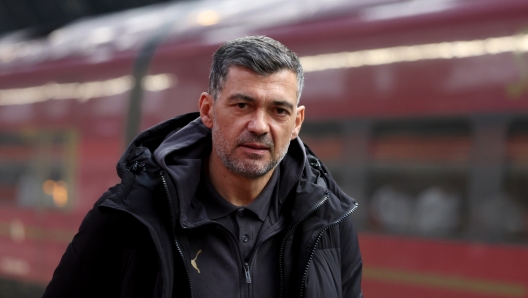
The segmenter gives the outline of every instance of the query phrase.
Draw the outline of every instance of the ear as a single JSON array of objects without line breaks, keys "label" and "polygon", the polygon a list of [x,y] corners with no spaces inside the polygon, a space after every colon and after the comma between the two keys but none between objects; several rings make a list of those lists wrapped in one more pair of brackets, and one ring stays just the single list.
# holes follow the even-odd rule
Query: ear
[{"label": "ear", "polygon": [[297,108],[295,122],[295,126],[292,132],[291,136],[291,140],[295,139],[298,135],[300,131],[302,124],[304,120],[304,116],[305,108],[304,106],[298,106]]},{"label": "ear", "polygon": [[214,99],[211,95],[206,92],[203,92],[200,97],[199,102],[199,106],[200,116],[202,121],[206,127],[211,128],[212,128],[213,122],[213,111]]}]

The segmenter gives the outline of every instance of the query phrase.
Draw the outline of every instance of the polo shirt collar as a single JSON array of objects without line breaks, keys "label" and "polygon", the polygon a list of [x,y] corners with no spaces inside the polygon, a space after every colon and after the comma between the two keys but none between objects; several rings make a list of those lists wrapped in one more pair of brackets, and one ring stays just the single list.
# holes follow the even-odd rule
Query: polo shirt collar
[{"label": "polo shirt collar", "polygon": [[[205,208],[209,219],[213,220],[221,218],[226,216],[242,207],[232,204],[222,197],[215,189],[207,174],[202,171],[202,179],[205,192],[204,197],[199,196],[199,200]],[[276,199],[277,194],[274,190],[280,176],[280,167],[276,167],[270,179],[265,187],[252,203],[245,207],[256,215],[262,221],[266,220],[272,199]]]}]

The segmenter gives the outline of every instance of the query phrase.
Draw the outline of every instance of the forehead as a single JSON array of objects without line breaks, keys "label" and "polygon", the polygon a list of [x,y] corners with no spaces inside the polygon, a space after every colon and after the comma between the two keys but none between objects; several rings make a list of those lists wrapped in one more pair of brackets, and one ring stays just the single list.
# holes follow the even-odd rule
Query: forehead
[{"label": "forehead", "polygon": [[265,75],[261,75],[245,67],[239,66],[231,66],[228,71],[222,92],[223,93],[237,92],[243,90],[247,92],[253,92],[257,93],[261,92],[272,93],[278,93],[288,97],[297,97],[297,74],[293,71],[288,69],[284,69]]}]

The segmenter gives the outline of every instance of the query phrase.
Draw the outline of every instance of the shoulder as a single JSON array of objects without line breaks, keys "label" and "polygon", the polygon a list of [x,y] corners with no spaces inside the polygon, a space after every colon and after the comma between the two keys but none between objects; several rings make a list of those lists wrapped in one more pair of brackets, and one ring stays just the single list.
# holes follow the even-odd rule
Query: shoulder
[{"label": "shoulder", "polygon": [[85,262],[93,261],[101,258],[104,254],[109,252],[108,249],[112,247],[111,243],[115,243],[116,237],[120,232],[119,226],[127,225],[130,221],[122,214],[109,209],[100,208],[107,200],[117,197],[124,187],[122,184],[118,184],[107,191],[98,199],[91,210],[87,213],[82,222],[77,233],[70,244],[71,247],[79,259]]}]

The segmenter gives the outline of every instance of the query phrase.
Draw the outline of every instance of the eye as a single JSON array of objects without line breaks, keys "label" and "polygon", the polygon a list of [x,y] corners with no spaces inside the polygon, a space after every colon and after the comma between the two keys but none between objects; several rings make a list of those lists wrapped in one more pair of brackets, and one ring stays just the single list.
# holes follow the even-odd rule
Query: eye
[{"label": "eye", "polygon": [[280,115],[288,115],[288,110],[281,108],[276,108],[276,113]]},{"label": "eye", "polygon": [[247,103],[238,103],[236,104],[237,108],[242,109],[248,108],[246,107],[248,106]]}]

